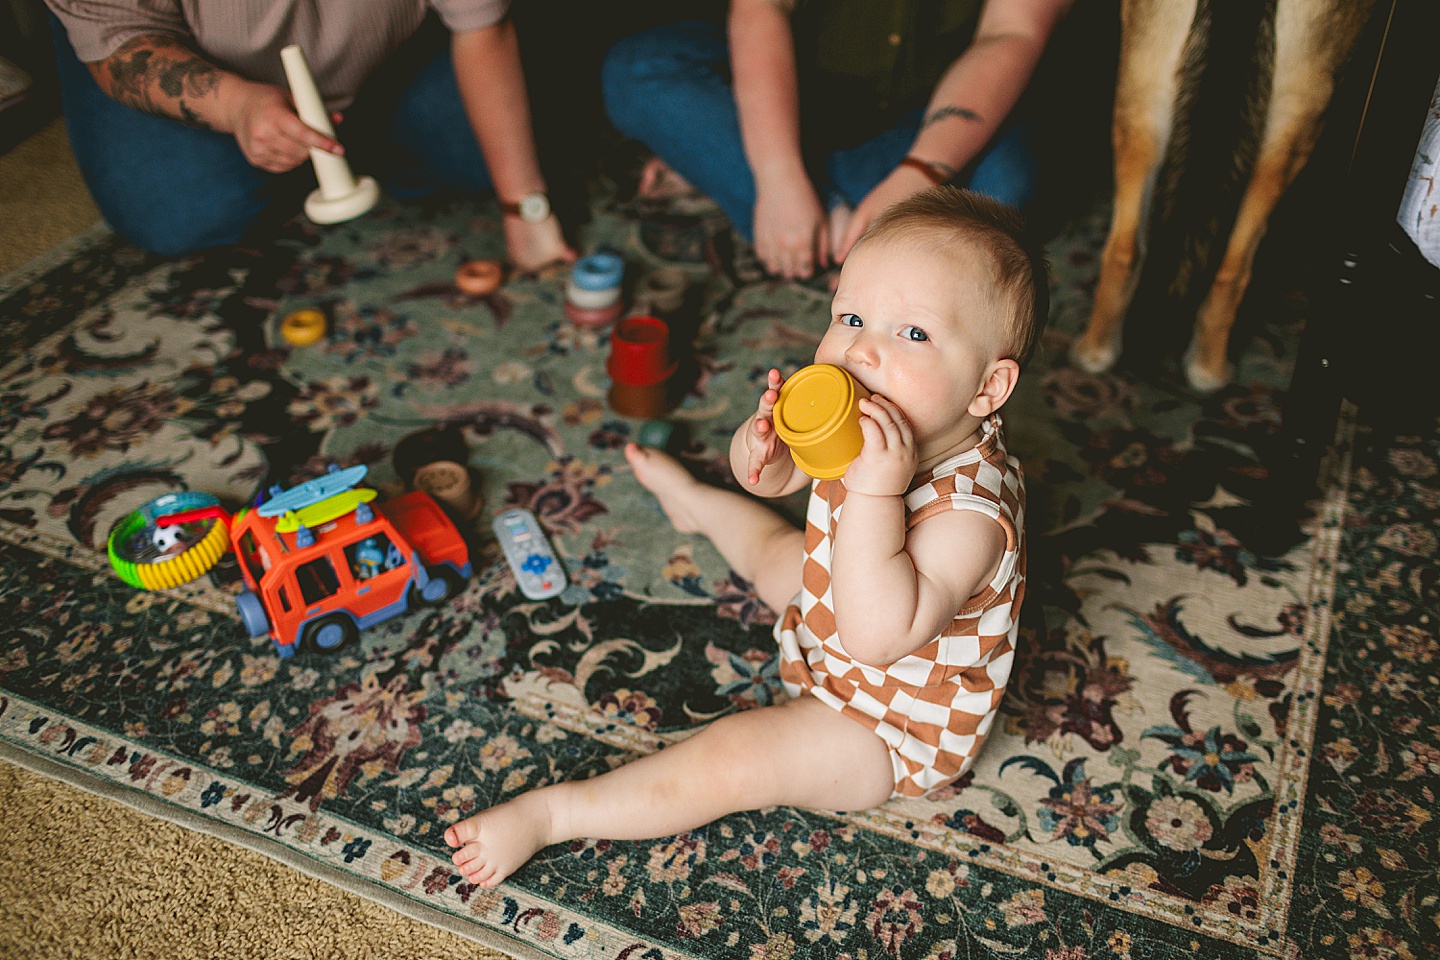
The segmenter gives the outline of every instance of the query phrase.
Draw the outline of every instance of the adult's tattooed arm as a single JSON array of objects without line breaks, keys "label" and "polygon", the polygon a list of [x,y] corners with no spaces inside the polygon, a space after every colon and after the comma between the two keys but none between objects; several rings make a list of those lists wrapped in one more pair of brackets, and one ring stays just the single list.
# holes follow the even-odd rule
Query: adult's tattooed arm
[{"label": "adult's tattooed arm", "polygon": [[254,82],[215,65],[174,36],[159,33],[136,36],[110,56],[88,66],[101,90],[120,103],[144,112],[172,119],[194,126],[233,135],[250,164],[275,174],[287,171],[306,161],[310,147],[338,154],[343,150],[337,142],[306,126],[297,116],[287,90],[272,85]]},{"label": "adult's tattooed arm", "polygon": [[[934,90],[910,154],[941,179],[950,179],[965,168],[997,131],[1026,88],[1054,26],[1070,6],[1072,0],[984,0],[973,42],[949,67]],[[836,259],[841,261],[876,214],[891,204],[929,187],[933,178],[908,163],[897,168],[858,205],[843,235],[837,239]]]}]

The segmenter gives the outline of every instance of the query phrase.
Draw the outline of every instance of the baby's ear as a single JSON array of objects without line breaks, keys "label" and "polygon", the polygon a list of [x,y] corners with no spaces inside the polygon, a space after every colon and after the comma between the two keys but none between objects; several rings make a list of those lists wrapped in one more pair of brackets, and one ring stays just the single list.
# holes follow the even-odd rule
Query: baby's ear
[{"label": "baby's ear", "polygon": [[998,410],[1008,399],[1017,384],[1020,371],[1019,363],[1012,359],[1000,359],[992,364],[980,388],[969,407],[967,412],[978,418],[984,418]]}]

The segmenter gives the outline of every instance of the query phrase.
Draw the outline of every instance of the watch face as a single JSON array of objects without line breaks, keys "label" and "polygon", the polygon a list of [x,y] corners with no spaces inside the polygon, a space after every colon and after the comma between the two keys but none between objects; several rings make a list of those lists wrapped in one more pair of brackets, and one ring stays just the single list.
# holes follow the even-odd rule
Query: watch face
[{"label": "watch face", "polygon": [[519,217],[528,222],[535,223],[545,220],[550,214],[550,205],[546,196],[541,193],[532,193],[521,198],[517,204]]}]

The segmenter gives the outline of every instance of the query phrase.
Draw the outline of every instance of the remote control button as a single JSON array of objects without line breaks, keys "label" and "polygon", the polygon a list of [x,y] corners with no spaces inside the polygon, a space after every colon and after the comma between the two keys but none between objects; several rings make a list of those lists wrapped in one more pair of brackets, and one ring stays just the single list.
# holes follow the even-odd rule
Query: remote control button
[{"label": "remote control button", "polygon": [[538,576],[542,573],[549,567],[551,562],[550,558],[537,554],[532,553],[527,557],[522,565],[522,569],[527,572]]}]

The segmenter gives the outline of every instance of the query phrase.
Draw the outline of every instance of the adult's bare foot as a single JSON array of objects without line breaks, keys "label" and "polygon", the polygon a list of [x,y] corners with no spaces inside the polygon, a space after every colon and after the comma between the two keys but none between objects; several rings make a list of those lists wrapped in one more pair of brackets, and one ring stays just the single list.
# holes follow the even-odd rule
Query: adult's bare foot
[{"label": "adult's bare foot", "polygon": [[694,187],[658,157],[650,157],[642,169],[637,190],[637,196],[643,199],[658,200],[693,196],[698,193]]},{"label": "adult's bare foot", "polygon": [[664,452],[631,442],[625,446],[624,453],[637,479],[643,486],[654,494],[676,530],[683,533],[698,532],[699,527],[691,509],[691,496],[701,484],[678,461]]}]

